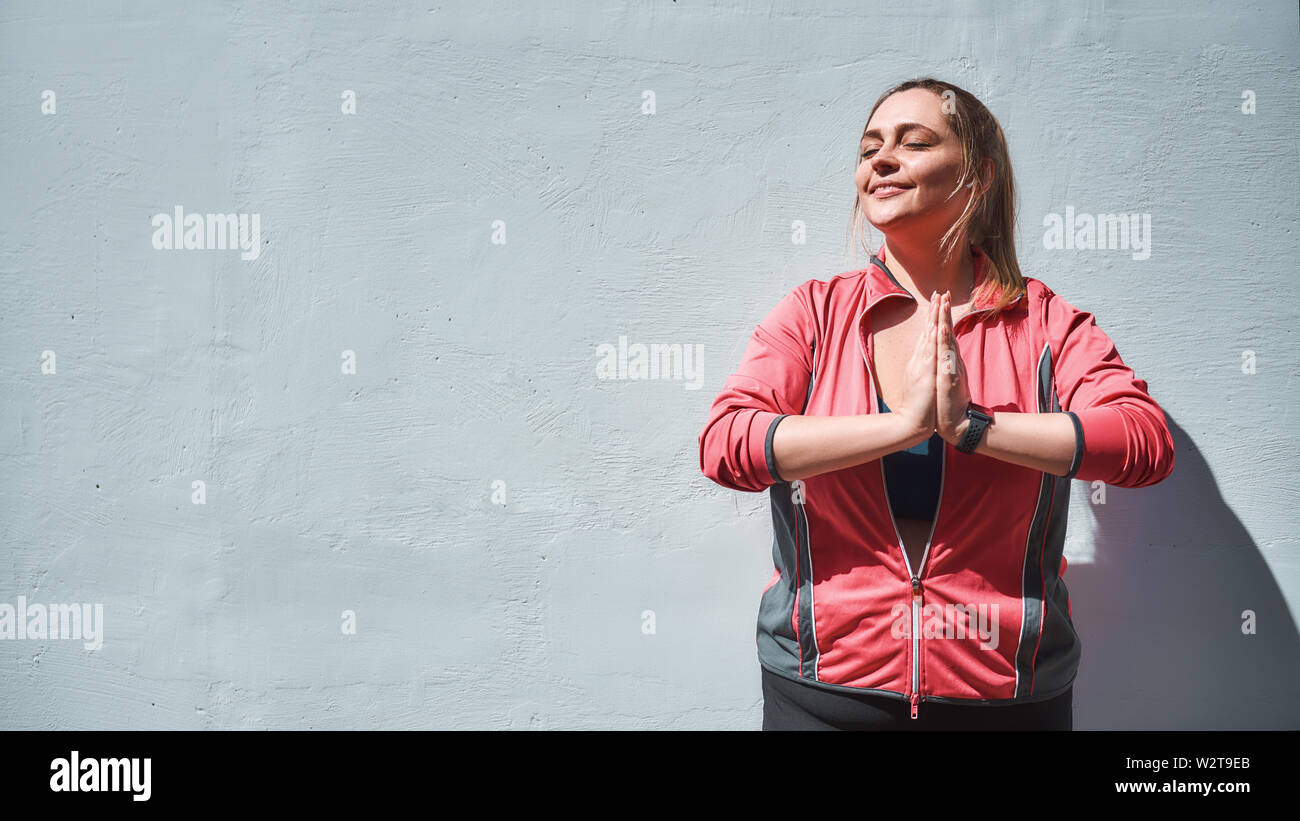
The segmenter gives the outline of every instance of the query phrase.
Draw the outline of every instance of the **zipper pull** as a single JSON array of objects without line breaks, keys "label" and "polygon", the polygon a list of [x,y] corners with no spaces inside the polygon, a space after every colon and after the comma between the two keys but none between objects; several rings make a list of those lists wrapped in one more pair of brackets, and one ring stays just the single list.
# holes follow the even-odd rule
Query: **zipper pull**
[{"label": "zipper pull", "polygon": [[910,717],[913,719],[917,719],[918,715],[917,715],[919,700],[919,696],[917,693],[913,693],[911,697],[911,712]]}]

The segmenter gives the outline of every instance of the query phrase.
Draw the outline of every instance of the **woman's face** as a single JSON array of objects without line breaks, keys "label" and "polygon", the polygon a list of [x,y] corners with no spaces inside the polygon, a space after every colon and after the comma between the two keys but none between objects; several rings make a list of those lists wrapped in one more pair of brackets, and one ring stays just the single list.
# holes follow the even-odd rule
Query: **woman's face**
[{"label": "woman's face", "polygon": [[[864,133],[855,180],[860,206],[869,222],[888,237],[892,233],[920,236],[942,236],[961,215],[973,190],[964,186],[958,194],[950,196],[959,183],[962,161],[962,149],[942,110],[943,101],[936,93],[923,89],[910,89],[890,95],[874,112]],[[897,184],[902,190],[889,190],[888,184]]]}]

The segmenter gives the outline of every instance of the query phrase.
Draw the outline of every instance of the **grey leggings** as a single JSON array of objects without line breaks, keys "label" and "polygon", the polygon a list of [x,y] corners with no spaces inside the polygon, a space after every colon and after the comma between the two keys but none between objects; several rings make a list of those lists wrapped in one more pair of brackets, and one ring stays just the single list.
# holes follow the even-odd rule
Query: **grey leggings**
[{"label": "grey leggings", "polygon": [[1043,701],[1017,705],[982,706],[921,702],[916,720],[910,717],[910,706],[907,702],[877,695],[834,692],[798,682],[761,668],[764,700],[763,730],[861,730],[884,729],[984,730],[1072,730],[1072,687],[1056,697]]}]

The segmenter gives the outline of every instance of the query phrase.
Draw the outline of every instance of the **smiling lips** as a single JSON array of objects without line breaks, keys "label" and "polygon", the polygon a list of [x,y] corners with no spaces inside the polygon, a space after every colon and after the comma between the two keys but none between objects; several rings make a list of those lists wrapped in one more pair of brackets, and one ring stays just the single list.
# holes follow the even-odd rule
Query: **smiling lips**
[{"label": "smiling lips", "polygon": [[900,193],[911,188],[913,186],[908,186],[890,183],[883,183],[878,185],[872,190],[871,195],[875,197],[889,197]]}]

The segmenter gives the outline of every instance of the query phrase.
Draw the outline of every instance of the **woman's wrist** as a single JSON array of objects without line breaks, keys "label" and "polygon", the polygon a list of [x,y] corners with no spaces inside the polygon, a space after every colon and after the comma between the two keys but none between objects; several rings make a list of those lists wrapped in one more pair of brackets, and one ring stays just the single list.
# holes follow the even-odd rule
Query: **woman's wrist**
[{"label": "woman's wrist", "polygon": [[897,417],[900,428],[900,450],[906,450],[928,440],[935,433],[935,429],[927,429],[900,413],[889,411],[891,415]]},{"label": "woman's wrist", "polygon": [[956,426],[940,432],[945,441],[956,447],[962,441],[971,423],[969,416],[964,415]]}]

